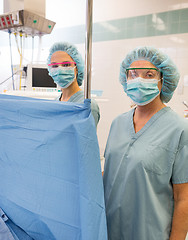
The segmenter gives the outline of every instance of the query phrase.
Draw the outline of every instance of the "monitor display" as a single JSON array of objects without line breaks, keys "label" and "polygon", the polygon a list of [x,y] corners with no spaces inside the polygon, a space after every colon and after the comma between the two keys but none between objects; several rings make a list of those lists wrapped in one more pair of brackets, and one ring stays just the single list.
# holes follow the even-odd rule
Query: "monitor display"
[{"label": "monitor display", "polygon": [[39,68],[33,67],[32,70],[32,87],[36,87],[49,88],[55,88],[57,87],[56,83],[54,83],[53,79],[48,74],[48,70],[45,68]]},{"label": "monitor display", "polygon": [[47,66],[46,64],[29,64],[27,67],[27,72],[26,89],[29,91],[56,91],[60,89],[57,85],[53,80],[51,76],[48,75],[48,71]]}]

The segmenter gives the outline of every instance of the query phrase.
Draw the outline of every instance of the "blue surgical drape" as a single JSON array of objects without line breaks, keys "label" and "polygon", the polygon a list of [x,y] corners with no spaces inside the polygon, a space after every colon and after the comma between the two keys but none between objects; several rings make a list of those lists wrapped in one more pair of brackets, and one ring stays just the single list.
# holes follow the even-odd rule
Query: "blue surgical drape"
[{"label": "blue surgical drape", "polygon": [[90,108],[90,100],[85,100],[84,104],[64,103],[60,102],[5,95],[0,95],[0,207],[12,221],[34,239],[39,240],[102,240],[107,239],[105,210],[104,205],[103,190],[99,150],[94,121]]}]

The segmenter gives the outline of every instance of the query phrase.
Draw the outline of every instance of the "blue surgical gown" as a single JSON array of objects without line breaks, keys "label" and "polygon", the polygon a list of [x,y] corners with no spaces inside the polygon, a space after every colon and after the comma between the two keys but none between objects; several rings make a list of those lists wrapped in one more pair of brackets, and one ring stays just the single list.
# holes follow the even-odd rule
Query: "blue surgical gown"
[{"label": "blue surgical gown", "polygon": [[180,117],[167,106],[155,114],[145,125],[141,130],[135,133],[133,122],[134,109],[117,117],[113,122],[110,131],[105,152],[104,186],[106,211],[107,216],[108,236],[108,240],[169,240],[174,207],[173,194],[173,184],[188,183],[188,121]]}]

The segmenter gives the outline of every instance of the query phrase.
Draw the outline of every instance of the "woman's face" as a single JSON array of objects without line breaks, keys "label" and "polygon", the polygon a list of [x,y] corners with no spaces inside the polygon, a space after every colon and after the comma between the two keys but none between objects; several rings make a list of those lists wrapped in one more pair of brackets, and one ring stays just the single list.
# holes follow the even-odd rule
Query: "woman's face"
[{"label": "woman's face", "polygon": [[[76,67],[74,66],[76,66],[74,62],[74,61],[69,54],[63,51],[56,51],[56,52],[52,54],[51,59],[51,64],[60,63],[65,63],[64,64],[64,65],[62,64],[62,66]],[[77,77],[77,66],[75,69],[75,74]],[[67,65],[66,63],[67,61]]]},{"label": "woman's face", "polygon": [[[159,72],[155,70],[150,70],[150,68],[154,68],[157,69],[155,65],[154,66],[151,62],[144,60],[140,60],[133,62],[130,66],[129,68],[148,68],[148,70],[146,69],[139,69],[135,71],[136,73],[133,73],[137,76],[135,77],[149,78],[147,79],[152,78],[160,80],[161,76],[160,72]],[[158,82],[158,86],[160,92],[161,91],[162,85],[162,80]],[[132,78],[127,77],[127,81],[128,81]],[[134,70],[132,71],[134,72]]]}]

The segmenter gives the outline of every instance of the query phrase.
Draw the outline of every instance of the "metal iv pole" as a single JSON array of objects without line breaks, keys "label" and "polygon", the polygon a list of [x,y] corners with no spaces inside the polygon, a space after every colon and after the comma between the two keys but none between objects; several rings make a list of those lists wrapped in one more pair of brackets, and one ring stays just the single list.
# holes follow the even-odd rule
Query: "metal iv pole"
[{"label": "metal iv pole", "polygon": [[86,31],[85,48],[85,73],[84,90],[84,98],[86,99],[90,99],[91,97],[91,73],[92,49],[92,16],[93,4],[93,0],[86,0]]}]

